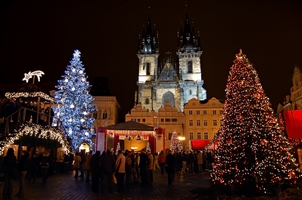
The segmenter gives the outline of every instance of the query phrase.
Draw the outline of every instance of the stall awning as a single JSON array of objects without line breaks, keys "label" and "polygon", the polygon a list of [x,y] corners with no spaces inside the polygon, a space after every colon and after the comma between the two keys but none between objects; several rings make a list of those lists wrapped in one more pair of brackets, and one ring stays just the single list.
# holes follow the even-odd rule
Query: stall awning
[{"label": "stall awning", "polygon": [[[191,140],[191,146],[192,150],[204,150],[207,145],[212,141],[210,140]],[[208,149],[213,149],[213,145]]]},{"label": "stall awning", "polygon": [[290,110],[288,111],[284,111],[285,122],[286,124],[286,129],[288,136],[288,138],[299,139],[301,139],[302,137],[302,110]]}]

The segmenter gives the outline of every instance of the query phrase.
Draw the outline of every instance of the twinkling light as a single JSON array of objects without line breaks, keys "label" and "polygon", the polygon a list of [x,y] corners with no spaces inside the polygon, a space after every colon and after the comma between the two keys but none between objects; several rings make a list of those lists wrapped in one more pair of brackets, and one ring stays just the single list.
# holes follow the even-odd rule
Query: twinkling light
[{"label": "twinkling light", "polygon": [[29,80],[30,79],[34,76],[36,76],[38,80],[38,82],[40,82],[40,78],[43,74],[44,76],[44,72],[40,70],[38,70],[31,72],[31,71],[27,73],[24,73],[24,79],[23,77],[22,81],[26,81],[27,84]]},{"label": "twinkling light", "polygon": [[54,102],[54,98],[53,98],[46,94],[42,92],[6,92],[5,95],[8,99],[15,98],[26,97],[24,98],[33,97],[40,97],[50,102]]},{"label": "twinkling light", "polygon": [[94,99],[88,92],[89,84],[87,81],[88,79],[84,70],[82,62],[80,59],[80,54],[81,54],[79,50],[75,50],[72,59],[67,67],[63,76],[61,80],[58,80],[58,85],[55,87],[59,90],[55,92],[55,102],[61,106],[53,107],[54,115],[53,126],[59,122],[67,136],[71,139],[74,150],[78,150],[79,146],[84,142],[88,144],[92,149],[93,143],[91,140],[92,135],[95,134],[93,130],[95,130],[92,124],[93,124],[94,118],[91,117],[93,112],[96,111],[96,105],[92,103]]},{"label": "twinkling light", "polygon": [[42,126],[38,124],[29,123],[31,124],[26,124],[22,125],[19,129],[12,133],[12,136],[6,138],[5,140],[0,142],[0,155],[3,155],[4,148],[9,145],[10,145],[14,144],[15,140],[19,140],[24,136],[32,136],[43,139],[49,139],[58,141],[61,146],[61,147],[65,148],[67,152],[71,149],[64,132],[62,132],[62,130],[52,127],[46,126]]},{"label": "twinkling light", "polygon": [[261,85],[260,80],[256,71],[244,54],[240,51],[236,56],[234,63],[230,70],[225,91],[226,97],[222,122],[220,130],[215,139],[218,139],[218,146],[216,150],[213,165],[213,169],[210,174],[210,178],[213,183],[228,185],[235,188],[245,184],[254,184],[254,186],[267,194],[269,186],[286,183],[291,184],[295,184],[297,180],[301,175],[297,162],[292,153],[292,148],[286,138],[275,117],[268,98],[267,98]]}]

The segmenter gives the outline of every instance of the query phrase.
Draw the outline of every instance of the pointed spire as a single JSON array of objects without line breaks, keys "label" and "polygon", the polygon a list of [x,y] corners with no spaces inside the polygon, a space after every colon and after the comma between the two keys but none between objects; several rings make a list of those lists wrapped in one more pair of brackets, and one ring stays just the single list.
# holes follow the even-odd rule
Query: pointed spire
[{"label": "pointed spire", "polygon": [[139,35],[138,42],[138,46],[137,53],[140,53],[141,51],[141,44],[140,33]]},{"label": "pointed spire", "polygon": [[190,22],[188,16],[188,14],[186,14],[185,19],[184,28],[183,30],[181,26],[181,30],[179,36],[179,40],[178,51],[183,51],[181,52],[187,51],[185,52],[195,51],[200,49],[198,45],[197,46],[197,41],[195,35],[195,31],[194,24],[193,22],[193,27],[191,30]]},{"label": "pointed spire", "polygon": [[153,31],[152,28],[150,16],[148,16],[147,26],[144,26],[142,39],[141,40],[140,53],[147,54],[159,53],[158,52],[159,45],[158,40],[158,34],[155,28],[156,26],[155,24]]}]

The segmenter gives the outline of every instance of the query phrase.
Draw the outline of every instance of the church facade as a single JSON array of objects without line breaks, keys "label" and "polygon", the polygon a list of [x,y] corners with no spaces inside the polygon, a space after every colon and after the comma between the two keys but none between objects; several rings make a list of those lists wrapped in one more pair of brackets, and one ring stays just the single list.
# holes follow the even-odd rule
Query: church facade
[{"label": "church facade", "polygon": [[174,108],[181,112],[184,112],[184,106],[190,99],[195,98],[202,101],[206,99],[207,95],[206,91],[203,87],[204,82],[202,78],[201,59],[202,51],[200,43],[200,36],[196,37],[194,27],[191,27],[187,14],[185,20],[184,27],[178,32],[177,61],[173,60],[170,52],[166,53],[165,58],[161,65],[159,61],[160,53],[159,55],[158,35],[155,29],[152,29],[150,18],[148,20],[147,24],[139,41],[137,55],[139,61],[138,70],[138,78],[137,85],[138,89],[135,94],[135,105],[139,104],[148,111],[153,111],[157,112],[161,107],[162,109],[167,102]]}]

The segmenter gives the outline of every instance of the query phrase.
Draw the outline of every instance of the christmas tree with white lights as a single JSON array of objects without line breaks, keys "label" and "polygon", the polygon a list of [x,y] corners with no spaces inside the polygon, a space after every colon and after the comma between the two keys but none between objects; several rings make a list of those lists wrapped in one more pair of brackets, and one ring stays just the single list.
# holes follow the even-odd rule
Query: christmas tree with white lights
[{"label": "christmas tree with white lights", "polygon": [[54,112],[54,118],[53,125],[59,124],[68,137],[71,141],[74,150],[78,150],[79,146],[84,142],[88,144],[92,149],[93,143],[91,140],[91,138],[94,133],[94,128],[93,126],[94,118],[91,117],[93,112],[96,111],[96,105],[92,104],[94,99],[89,93],[88,88],[90,87],[85,71],[84,66],[80,60],[81,52],[78,50],[74,50],[73,57],[66,69],[64,74],[61,80],[58,80],[58,85],[55,87],[58,89],[55,93],[55,100],[58,106],[53,108]]},{"label": "christmas tree with white lights", "polygon": [[237,191],[248,189],[250,191],[257,188],[265,193],[269,191],[277,185],[288,184],[295,184],[300,175],[297,163],[292,153],[290,144],[284,136],[283,132],[274,116],[269,100],[265,94],[256,71],[245,55],[241,51],[237,54],[233,64],[230,70],[225,91],[226,91],[226,98],[224,106],[224,112],[221,127],[218,138],[218,147],[215,153],[213,168],[210,174],[210,178],[214,184],[229,186]]},{"label": "christmas tree with white lights", "polygon": [[182,146],[178,137],[178,135],[176,131],[175,130],[172,134],[171,138],[171,142],[170,149],[172,152],[180,152],[182,150]]}]

